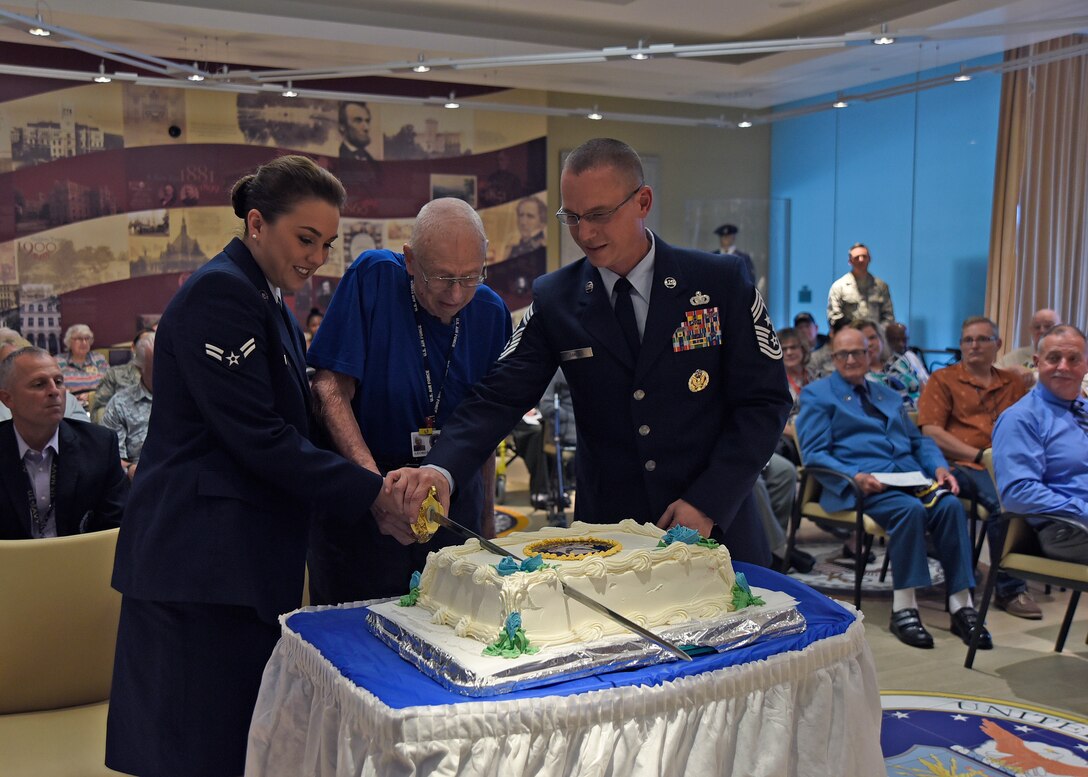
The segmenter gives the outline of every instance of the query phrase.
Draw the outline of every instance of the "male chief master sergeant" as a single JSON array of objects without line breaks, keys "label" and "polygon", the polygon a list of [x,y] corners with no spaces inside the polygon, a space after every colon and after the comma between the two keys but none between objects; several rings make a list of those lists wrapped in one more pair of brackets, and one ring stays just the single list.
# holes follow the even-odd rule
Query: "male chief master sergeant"
[{"label": "male chief master sergeant", "polygon": [[[535,404],[559,365],[568,378],[578,433],[576,519],[600,523],[632,518],[664,527],[683,524],[724,541],[736,559],[766,564],[771,558],[750,494],[757,476],[772,454],[792,403],[781,361],[781,351],[767,312],[739,259],[671,247],[644,227],[653,199],[636,152],[620,140],[598,139],[587,142],[569,155],[560,179],[563,208],[558,215],[587,256],[534,282],[534,300],[494,368],[455,412],[425,463],[446,469],[456,484],[470,478],[526,409]],[[418,503],[429,484],[436,484],[446,500],[448,483],[431,468],[403,473],[406,500]]]}]

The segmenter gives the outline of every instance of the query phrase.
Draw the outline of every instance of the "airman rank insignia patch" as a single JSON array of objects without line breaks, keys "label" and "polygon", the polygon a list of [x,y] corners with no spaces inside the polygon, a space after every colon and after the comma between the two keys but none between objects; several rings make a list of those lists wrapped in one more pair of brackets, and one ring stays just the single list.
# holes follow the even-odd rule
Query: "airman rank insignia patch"
[{"label": "airman rank insignia patch", "polygon": [[250,338],[237,350],[225,351],[224,349],[210,343],[205,343],[205,351],[206,355],[224,364],[229,369],[236,369],[240,367],[243,360],[253,353],[256,347],[254,338]]},{"label": "airman rank insignia patch", "polygon": [[694,349],[721,345],[722,339],[718,306],[692,310],[685,312],[685,319],[675,331],[672,337],[673,352],[689,351]]},{"label": "airman rank insignia patch", "polygon": [[754,292],[754,298],[751,309],[756,344],[761,353],[771,359],[782,360],[782,351],[779,341],[761,295],[757,289]]}]

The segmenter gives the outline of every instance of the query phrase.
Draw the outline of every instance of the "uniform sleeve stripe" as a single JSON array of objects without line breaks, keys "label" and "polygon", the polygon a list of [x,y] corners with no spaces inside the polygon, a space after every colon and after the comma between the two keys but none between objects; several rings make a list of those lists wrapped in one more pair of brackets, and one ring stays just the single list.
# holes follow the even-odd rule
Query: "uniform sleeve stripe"
[{"label": "uniform sleeve stripe", "polygon": [[521,341],[522,336],[527,324],[533,315],[535,307],[535,300],[526,311],[519,324],[512,334],[510,339],[498,357],[499,361],[516,351]]}]

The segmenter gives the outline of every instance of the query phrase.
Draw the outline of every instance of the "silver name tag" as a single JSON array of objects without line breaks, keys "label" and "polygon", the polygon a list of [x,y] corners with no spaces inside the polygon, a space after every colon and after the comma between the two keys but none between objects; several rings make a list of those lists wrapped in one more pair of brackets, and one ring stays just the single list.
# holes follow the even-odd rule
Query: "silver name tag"
[{"label": "silver name tag", "polygon": [[583,348],[575,349],[560,352],[560,361],[563,362],[585,358],[589,358],[593,356],[593,351],[592,347],[587,347]]}]

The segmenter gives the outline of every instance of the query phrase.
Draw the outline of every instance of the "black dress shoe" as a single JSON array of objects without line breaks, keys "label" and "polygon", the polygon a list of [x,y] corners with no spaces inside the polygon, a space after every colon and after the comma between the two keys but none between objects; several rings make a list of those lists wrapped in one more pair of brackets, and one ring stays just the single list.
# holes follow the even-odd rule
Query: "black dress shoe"
[{"label": "black dress shoe", "polygon": [[[852,547],[845,543],[843,547],[842,557],[851,561],[855,560],[856,556]],[[870,550],[866,559],[866,564],[874,563],[876,559],[875,554]]]},{"label": "black dress shoe", "polygon": [[993,649],[992,637],[984,625],[980,624],[978,612],[972,607],[963,607],[951,615],[951,632],[955,635],[960,637],[965,644],[970,645],[972,631],[978,627],[980,631],[977,648],[983,650]]},{"label": "black dress shoe", "polygon": [[807,574],[812,570],[817,560],[811,555],[794,547],[789,557],[789,565],[802,574]]},{"label": "black dress shoe", "polygon": [[893,611],[891,616],[890,627],[891,632],[903,643],[913,647],[924,648],[933,648],[934,642],[932,637],[922,624],[917,608],[905,608],[900,610]]}]

